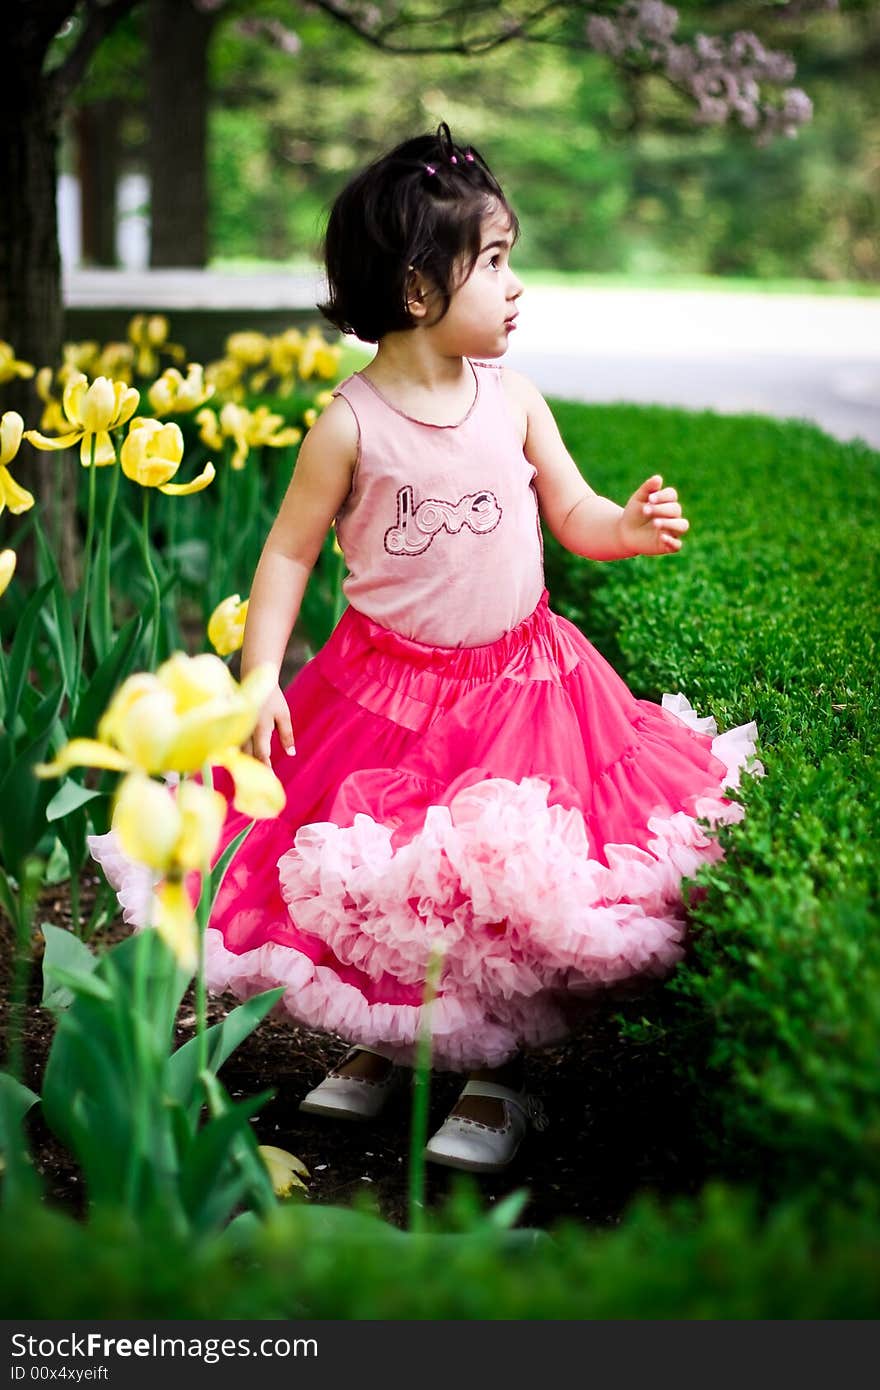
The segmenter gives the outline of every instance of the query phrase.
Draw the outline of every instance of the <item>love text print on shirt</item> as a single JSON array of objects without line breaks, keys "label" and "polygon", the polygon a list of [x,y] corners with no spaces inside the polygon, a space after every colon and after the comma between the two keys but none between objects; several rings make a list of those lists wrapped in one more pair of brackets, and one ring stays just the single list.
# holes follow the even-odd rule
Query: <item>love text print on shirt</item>
[{"label": "love text print on shirt", "polygon": [[487,490],[465,495],[454,503],[431,498],[425,499],[414,507],[412,485],[406,485],[397,491],[397,524],[386,531],[384,541],[385,550],[392,555],[418,555],[429,547],[436,533],[442,529],[455,534],[465,525],[476,534],[487,534],[498,525],[502,515],[502,510],[493,494]]}]

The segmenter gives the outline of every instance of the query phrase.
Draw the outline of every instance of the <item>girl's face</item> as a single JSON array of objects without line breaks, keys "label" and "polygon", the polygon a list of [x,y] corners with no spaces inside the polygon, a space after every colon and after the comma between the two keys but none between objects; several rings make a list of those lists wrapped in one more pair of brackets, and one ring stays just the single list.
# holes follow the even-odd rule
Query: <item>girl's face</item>
[{"label": "girl's face", "polygon": [[454,290],[448,312],[430,328],[430,334],[438,349],[445,354],[491,359],[504,354],[518,312],[517,301],[523,290],[523,285],[510,267],[509,259],[512,243],[511,229],[508,217],[502,208],[496,208],[483,219],[480,252],[470,275]]}]

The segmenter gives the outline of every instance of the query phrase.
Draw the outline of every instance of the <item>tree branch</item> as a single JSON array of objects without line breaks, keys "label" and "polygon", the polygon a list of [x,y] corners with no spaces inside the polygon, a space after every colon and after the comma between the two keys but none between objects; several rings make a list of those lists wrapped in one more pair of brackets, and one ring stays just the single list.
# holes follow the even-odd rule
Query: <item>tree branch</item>
[{"label": "tree branch", "polygon": [[84,75],[94,51],[120,20],[138,4],[140,0],[106,0],[106,4],[98,0],[86,0],[86,9],[82,31],[75,45],[64,61],[47,76],[47,83],[56,109],[60,109],[67,101]]},{"label": "tree branch", "polygon": [[430,24],[441,26],[447,21],[472,18],[484,10],[501,8],[496,4],[466,6],[458,4],[439,10],[436,14],[422,16],[397,14],[383,22],[381,5],[354,5],[351,0],[309,0],[312,5],[354,32],[357,36],[382,52],[405,55],[436,54],[454,54],[472,56],[488,52],[514,40],[537,40],[531,29],[556,11],[564,15],[573,8],[569,0],[550,0],[537,6],[521,18],[499,16],[501,22],[494,31],[481,33],[471,38],[421,43],[395,42],[394,37],[406,26]]}]

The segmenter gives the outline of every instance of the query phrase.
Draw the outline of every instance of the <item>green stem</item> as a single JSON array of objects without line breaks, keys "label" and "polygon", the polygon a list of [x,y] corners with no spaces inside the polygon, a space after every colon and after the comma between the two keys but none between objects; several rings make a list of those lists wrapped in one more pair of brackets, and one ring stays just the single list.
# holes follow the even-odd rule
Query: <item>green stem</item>
[{"label": "green stem", "polygon": [[155,671],[157,657],[161,598],[161,593],[159,583],[152,560],[149,524],[150,490],[144,487],[143,492],[142,532],[142,545],[144,561],[153,594],[153,607],[148,665],[148,671]]},{"label": "green stem", "polygon": [[144,1037],[144,1021],[147,1009],[146,986],[154,943],[154,928],[148,924],[138,935],[138,946],[135,964],[132,1016],[132,1029],[134,1045],[133,1060],[135,1097],[134,1134],[126,1177],[125,1208],[136,1215],[140,1207],[139,1192],[141,1173],[148,1140],[150,1078],[150,1056],[145,1054]]},{"label": "green stem", "polygon": [[77,710],[84,652],[86,622],[90,599],[92,558],[95,514],[96,488],[96,467],[95,463],[96,443],[96,434],[91,434],[87,526],[84,560],[84,569],[77,641],[76,667],[74,673],[74,687],[70,704],[71,711],[75,714]]},{"label": "green stem", "polygon": [[98,885],[89,919],[83,934],[83,940],[89,941],[96,931],[102,927],[114,916],[117,905],[116,893],[103,877]]},{"label": "green stem", "polygon": [[334,555],[337,562],[334,577],[333,604],[333,616],[332,625],[335,630],[346,604],[345,597],[342,586],[346,569],[344,557],[341,553],[337,555],[334,549]]},{"label": "green stem", "polygon": [[31,855],[22,865],[17,894],[12,890],[9,877],[0,869],[3,879],[2,901],[7,911],[11,911],[15,932],[13,970],[7,1039],[7,1070],[18,1080],[22,1080],[24,1055],[22,1030],[27,1002],[28,982],[32,956],[31,943],[32,925],[45,872],[45,861]]},{"label": "green stem", "polygon": [[71,928],[74,936],[81,937],[81,905],[80,896],[81,892],[79,874],[74,865],[71,863],[71,871],[69,880],[71,908]]},{"label": "green stem", "polygon": [[165,647],[165,652],[170,653],[182,645],[178,611],[181,573],[174,555],[177,542],[177,535],[179,508],[176,504],[179,500],[171,496],[164,497],[166,524],[165,528],[166,542],[165,559],[169,570],[175,577],[174,597],[167,601],[162,615]]},{"label": "green stem", "polygon": [[432,1041],[430,1021],[431,1005],[436,996],[442,965],[442,952],[434,947],[428,962],[422,1004],[422,1015],[415,1060],[408,1174],[408,1209],[410,1230],[415,1233],[424,1231],[425,1167],[424,1150],[427,1140]]},{"label": "green stem", "polygon": [[64,453],[55,452],[54,457],[54,485],[51,524],[53,551],[56,556],[61,555],[62,523],[63,472],[66,465]]},{"label": "green stem", "polygon": [[228,534],[229,524],[230,474],[231,470],[229,449],[227,449],[221,465],[219,482],[220,494],[220,508],[219,545],[217,556],[216,580],[211,598],[210,612],[226,594],[227,560],[230,542]]},{"label": "green stem", "polygon": [[[211,907],[211,865],[209,856],[202,868],[199,896],[196,915],[198,940],[197,949],[197,970],[195,987],[197,1052],[197,1067],[200,1074],[207,1068],[207,995],[205,969],[205,941]],[[212,764],[206,763],[202,770],[203,785],[207,788],[213,788]]]},{"label": "green stem", "polygon": [[173,497],[166,497],[166,513],[168,518],[167,533],[167,560],[172,569],[175,565],[175,558],[174,553],[177,542],[177,532],[178,508]]},{"label": "green stem", "polygon": [[113,628],[110,575],[113,519],[118,490],[120,468],[117,462],[113,467],[111,483],[105,518],[105,536],[101,556],[103,562],[99,582],[104,615],[103,630],[108,644],[111,639]]}]

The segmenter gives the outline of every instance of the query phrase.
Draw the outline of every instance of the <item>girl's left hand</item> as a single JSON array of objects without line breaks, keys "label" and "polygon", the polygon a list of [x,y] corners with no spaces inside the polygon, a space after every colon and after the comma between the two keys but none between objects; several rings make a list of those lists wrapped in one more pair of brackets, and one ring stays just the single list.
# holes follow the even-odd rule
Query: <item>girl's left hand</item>
[{"label": "girl's left hand", "polygon": [[621,544],[629,554],[661,555],[675,552],[682,547],[682,535],[689,529],[689,521],[683,517],[676,490],[671,487],[662,488],[662,475],[652,475],[637,490],[627,502],[619,521]]}]

